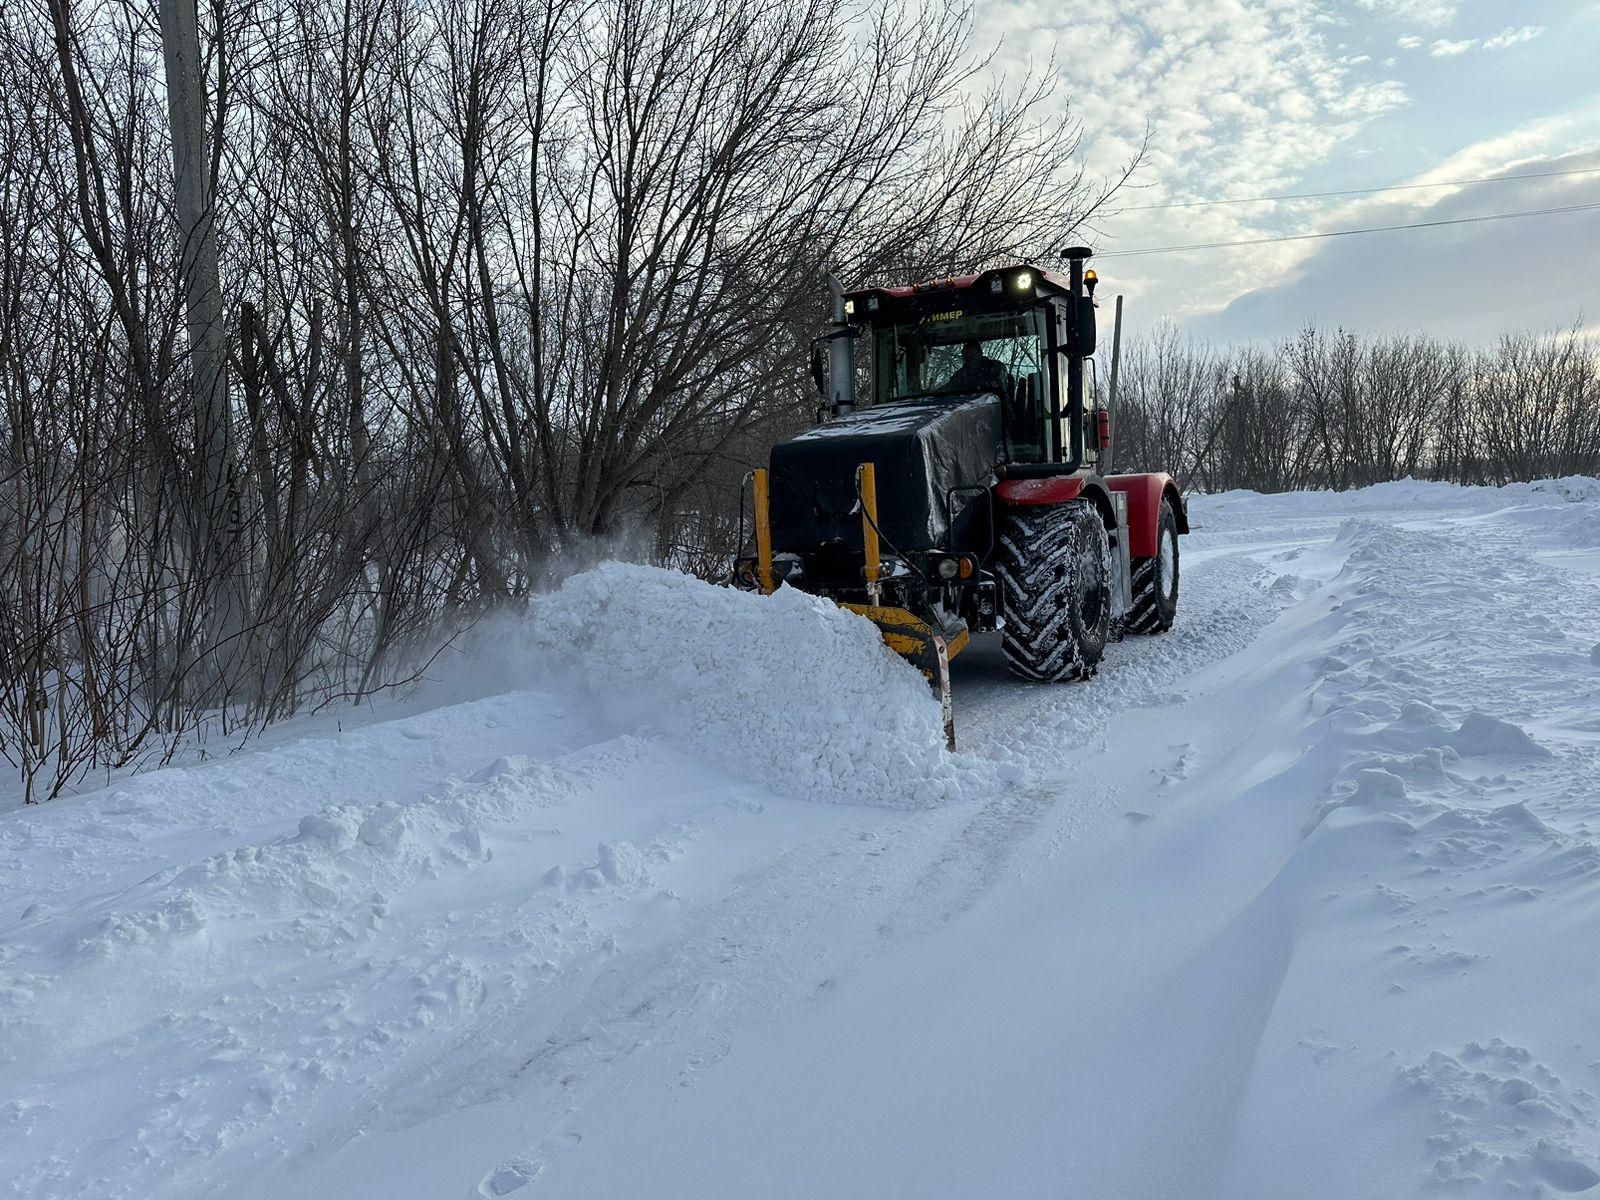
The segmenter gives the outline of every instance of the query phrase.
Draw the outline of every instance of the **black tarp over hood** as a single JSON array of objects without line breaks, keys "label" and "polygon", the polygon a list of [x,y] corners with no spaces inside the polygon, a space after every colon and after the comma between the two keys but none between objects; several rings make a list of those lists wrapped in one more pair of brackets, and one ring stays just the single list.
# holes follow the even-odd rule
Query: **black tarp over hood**
[{"label": "black tarp over hood", "polygon": [[951,496],[951,489],[990,487],[1003,449],[999,401],[993,395],[951,396],[886,405],[843,415],[771,449],[771,524],[775,551],[804,552],[823,548],[862,549],[861,517],[857,506],[856,469],[863,462],[875,463],[880,531],[887,542],[906,553],[948,546],[952,523],[960,527],[969,512],[981,511],[976,491]]}]

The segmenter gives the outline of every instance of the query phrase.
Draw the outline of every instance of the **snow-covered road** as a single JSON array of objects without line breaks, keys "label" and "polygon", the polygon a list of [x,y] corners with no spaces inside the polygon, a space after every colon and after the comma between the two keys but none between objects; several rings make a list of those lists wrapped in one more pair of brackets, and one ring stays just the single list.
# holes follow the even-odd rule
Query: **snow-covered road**
[{"label": "snow-covered road", "polygon": [[1399,483],[1344,495],[1224,496],[1194,501],[1177,629],[1116,646],[1091,684],[1040,689],[1006,678],[996,648],[979,644],[955,664],[960,755],[942,753],[935,707],[865,623],[791,593],[761,599],[625,566],[581,576],[421,699],[338,729],[313,727],[222,761],[134,776],[97,793],[0,819],[0,1195],[126,1197],[1058,1197],[1241,1198],[1572,1194],[1600,1182],[1600,482],[1577,480],[1496,490]]}]

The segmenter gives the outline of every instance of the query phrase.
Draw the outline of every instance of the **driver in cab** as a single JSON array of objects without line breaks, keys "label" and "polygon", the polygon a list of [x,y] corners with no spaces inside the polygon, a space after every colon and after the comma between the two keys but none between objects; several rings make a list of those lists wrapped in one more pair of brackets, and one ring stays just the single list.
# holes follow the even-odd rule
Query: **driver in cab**
[{"label": "driver in cab", "polygon": [[979,341],[975,339],[963,343],[963,363],[952,375],[942,390],[961,393],[991,392],[997,395],[1005,395],[1008,381],[1007,372],[1000,362],[984,355]]}]

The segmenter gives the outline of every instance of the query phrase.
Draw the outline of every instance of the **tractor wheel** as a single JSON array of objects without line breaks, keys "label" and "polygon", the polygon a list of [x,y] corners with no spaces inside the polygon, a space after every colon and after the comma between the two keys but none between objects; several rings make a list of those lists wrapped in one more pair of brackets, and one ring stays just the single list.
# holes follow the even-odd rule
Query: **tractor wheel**
[{"label": "tractor wheel", "polygon": [[1172,628],[1177,611],[1179,588],[1179,558],[1176,517],[1169,499],[1162,499],[1157,530],[1157,552],[1154,556],[1133,558],[1132,563],[1132,604],[1125,625],[1127,632],[1138,634],[1157,634]]},{"label": "tractor wheel", "polygon": [[1093,674],[1103,654],[1110,630],[1111,606],[1110,590],[1111,566],[1107,532],[1097,509],[1088,501],[1071,501],[1064,504],[1015,510],[1006,518],[993,566],[1000,586],[1003,649],[1011,672],[1025,679],[1048,682],[1085,678]]}]

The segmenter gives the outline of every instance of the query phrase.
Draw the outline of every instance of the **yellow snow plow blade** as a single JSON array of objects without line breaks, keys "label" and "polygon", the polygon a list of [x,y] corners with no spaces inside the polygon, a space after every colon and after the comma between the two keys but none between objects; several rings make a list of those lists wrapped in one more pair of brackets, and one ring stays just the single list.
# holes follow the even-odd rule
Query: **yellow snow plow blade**
[{"label": "yellow snow plow blade", "polygon": [[909,610],[903,608],[841,602],[840,606],[867,618],[878,627],[886,645],[922,672],[940,700],[947,743],[952,750],[955,746],[949,668],[949,660],[967,646],[969,636],[964,627],[947,639],[942,632]]}]

